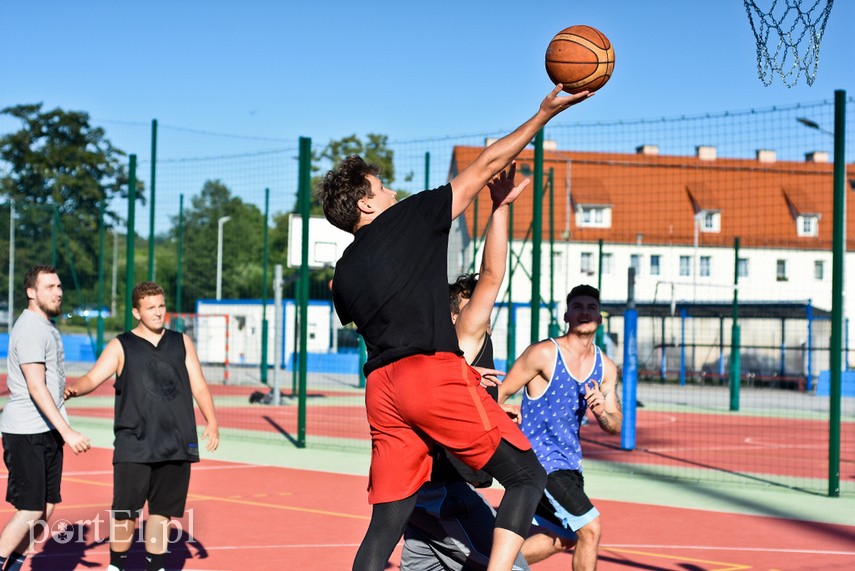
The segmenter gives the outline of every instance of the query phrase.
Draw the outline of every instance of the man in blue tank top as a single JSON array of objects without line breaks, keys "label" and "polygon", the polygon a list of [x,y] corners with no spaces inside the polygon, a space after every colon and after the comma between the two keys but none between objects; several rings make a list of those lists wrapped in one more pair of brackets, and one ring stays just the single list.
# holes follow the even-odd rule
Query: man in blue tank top
[{"label": "man in blue tank top", "polygon": [[110,341],[91,370],[64,391],[66,398],[85,395],[115,375],[114,456],[114,479],[110,537],[110,571],[123,571],[133,541],[136,519],[147,501],[149,514],[145,527],[146,571],[162,571],[167,547],[170,519],[184,517],[190,478],[190,465],[200,460],[193,403],[194,399],[207,423],[203,435],[209,451],[216,450],[219,442],[218,424],[212,398],[194,346],[188,335],[164,328],[166,312],[163,289],[155,282],[141,282],[132,289],[133,316],[138,320],[137,326]]},{"label": "man in blue tank top", "polygon": [[564,336],[539,342],[529,346],[516,362],[499,388],[499,403],[524,387],[521,428],[548,474],[547,485],[536,513],[534,533],[523,543],[522,554],[531,565],[556,553],[573,549],[573,571],[595,569],[601,528],[599,513],[585,493],[582,472],[582,453],[579,436],[581,422],[589,408],[603,430],[613,434],[620,432],[622,420],[621,406],[616,387],[617,372],[615,364],[594,345],[594,336],[601,321],[599,291],[590,285],[579,285],[569,292],[564,318],[569,330]]}]

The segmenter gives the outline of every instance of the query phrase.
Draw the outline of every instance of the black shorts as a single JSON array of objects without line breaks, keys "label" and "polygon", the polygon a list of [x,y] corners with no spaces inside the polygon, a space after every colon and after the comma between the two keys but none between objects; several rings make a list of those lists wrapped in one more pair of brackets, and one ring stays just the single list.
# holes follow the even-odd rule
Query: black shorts
[{"label": "black shorts", "polygon": [[167,461],[169,462],[143,463],[119,462],[114,464],[114,488],[112,508],[114,520],[135,519],[147,500],[149,514],[178,518],[183,517],[190,479],[190,463],[186,461]]},{"label": "black shorts", "polygon": [[63,449],[64,441],[57,430],[34,434],[18,434],[4,433],[2,437],[4,462],[9,472],[8,476],[6,500],[18,510],[37,511],[44,511],[47,504],[61,503],[60,486],[63,462]]},{"label": "black shorts", "polygon": [[599,512],[593,505],[584,490],[584,479],[581,471],[567,470],[559,470],[548,474],[546,488],[537,507],[534,520],[535,524],[566,537],[572,537],[574,532],[599,516]]}]

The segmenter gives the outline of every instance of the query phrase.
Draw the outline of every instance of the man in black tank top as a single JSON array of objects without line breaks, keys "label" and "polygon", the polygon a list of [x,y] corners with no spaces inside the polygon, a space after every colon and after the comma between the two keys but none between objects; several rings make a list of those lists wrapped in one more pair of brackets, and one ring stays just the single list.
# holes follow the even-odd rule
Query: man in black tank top
[{"label": "man in black tank top", "polygon": [[165,309],[164,292],[155,282],[142,282],[132,289],[133,315],[139,322],[135,328],[110,341],[91,370],[65,391],[66,399],[87,394],[117,374],[114,422],[114,490],[111,516],[110,571],[123,571],[134,535],[136,517],[148,499],[149,517],[145,527],[147,571],[163,570],[170,519],[183,516],[190,479],[190,464],[200,461],[193,404],[195,400],[207,423],[203,436],[209,451],[217,450],[219,439],[218,426],[212,397],[205,381],[195,348],[188,336],[164,328]]},{"label": "man in black tank top", "polygon": [[[438,568],[437,563],[446,571],[485,570],[492,543],[492,531],[495,521],[495,512],[487,500],[473,489],[491,487],[493,480],[484,470],[474,470],[438,445],[434,447],[431,480],[423,485],[417,498],[417,505],[405,529],[401,571],[426,571]],[[449,286],[449,299],[452,318],[460,347],[466,361],[482,373],[482,384],[493,399],[498,401],[498,388],[493,380],[496,373],[490,331],[491,315],[504,278],[510,233],[509,224],[509,206],[531,181],[527,178],[514,187],[515,162],[488,183],[493,201],[493,209],[486,234],[480,274],[463,274]],[[512,571],[528,571],[529,567],[522,555],[518,554]]]}]

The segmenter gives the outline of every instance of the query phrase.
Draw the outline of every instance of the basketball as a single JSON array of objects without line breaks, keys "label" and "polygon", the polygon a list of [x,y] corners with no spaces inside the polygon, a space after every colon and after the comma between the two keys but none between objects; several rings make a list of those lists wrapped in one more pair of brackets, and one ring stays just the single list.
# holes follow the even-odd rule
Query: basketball
[{"label": "basketball", "polygon": [[566,28],[554,36],[547,48],[545,58],[546,71],[551,81],[556,84],[561,83],[565,92],[574,94],[585,90],[593,92],[604,86],[612,76],[615,62],[614,49],[609,39],[597,29],[584,25],[577,25]]}]

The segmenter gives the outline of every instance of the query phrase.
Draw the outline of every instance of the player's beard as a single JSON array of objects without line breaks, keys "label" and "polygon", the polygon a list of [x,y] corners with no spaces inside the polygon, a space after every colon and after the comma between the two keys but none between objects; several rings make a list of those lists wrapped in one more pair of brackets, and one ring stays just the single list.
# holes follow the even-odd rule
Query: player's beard
[{"label": "player's beard", "polygon": [[61,312],[61,302],[56,305],[55,308],[39,302],[38,304],[40,309],[50,318],[57,317]]}]

